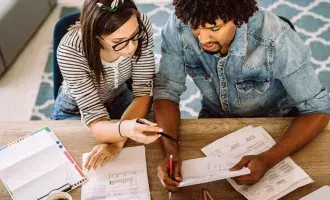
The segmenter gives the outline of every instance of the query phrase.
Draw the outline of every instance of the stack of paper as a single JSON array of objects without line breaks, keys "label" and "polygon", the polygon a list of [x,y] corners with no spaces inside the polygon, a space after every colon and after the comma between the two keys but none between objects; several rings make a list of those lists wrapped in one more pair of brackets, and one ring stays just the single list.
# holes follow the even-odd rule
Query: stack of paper
[{"label": "stack of paper", "polygon": [[[259,200],[278,199],[298,188],[313,182],[313,181],[299,166],[294,163],[292,159],[288,157],[269,170],[259,182],[251,186],[243,185],[237,185],[235,181],[228,179],[229,182],[234,188],[248,199]],[[256,155],[268,150],[276,143],[269,134],[261,127],[255,128],[251,126],[248,126],[213,142],[202,149],[203,153],[209,157],[214,157],[221,160],[239,159],[246,155]]]},{"label": "stack of paper", "polygon": [[[104,167],[94,170],[90,170],[87,174],[88,181],[82,188],[82,200],[150,200],[150,194],[147,173],[145,150],[145,146],[138,146],[136,147],[132,147],[124,148],[116,159],[108,163]],[[87,153],[83,155],[83,166],[87,159],[88,155]]]}]

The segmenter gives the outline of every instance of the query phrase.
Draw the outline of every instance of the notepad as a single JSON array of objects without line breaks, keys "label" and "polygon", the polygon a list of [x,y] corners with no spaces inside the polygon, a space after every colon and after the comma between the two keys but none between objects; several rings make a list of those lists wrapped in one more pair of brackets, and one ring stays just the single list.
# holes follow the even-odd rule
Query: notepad
[{"label": "notepad", "polygon": [[39,200],[46,199],[51,192],[58,191],[68,191],[72,190],[86,182],[87,179],[79,167],[50,128],[46,127],[45,128],[26,136],[0,148],[0,177],[11,196],[14,200],[41,199]]},{"label": "notepad", "polygon": [[[81,199],[84,200],[150,200],[150,193],[147,172],[145,149],[144,145],[143,146],[131,147],[123,148],[118,157],[101,168],[97,168],[96,170],[91,169],[86,175],[89,179],[88,183],[83,185]],[[86,161],[89,153],[83,154],[83,165]]]}]

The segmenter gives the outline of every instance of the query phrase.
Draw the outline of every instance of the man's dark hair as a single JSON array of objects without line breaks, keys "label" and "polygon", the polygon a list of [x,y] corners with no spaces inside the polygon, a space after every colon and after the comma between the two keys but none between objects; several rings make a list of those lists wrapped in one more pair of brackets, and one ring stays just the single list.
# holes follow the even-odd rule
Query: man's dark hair
[{"label": "man's dark hair", "polygon": [[258,9],[256,0],[174,0],[173,4],[175,7],[175,15],[186,24],[190,24],[192,28],[196,29],[200,26],[205,26],[206,23],[215,24],[215,21],[219,18],[225,23],[234,19],[234,23],[239,26],[245,22],[246,24],[249,19]]}]

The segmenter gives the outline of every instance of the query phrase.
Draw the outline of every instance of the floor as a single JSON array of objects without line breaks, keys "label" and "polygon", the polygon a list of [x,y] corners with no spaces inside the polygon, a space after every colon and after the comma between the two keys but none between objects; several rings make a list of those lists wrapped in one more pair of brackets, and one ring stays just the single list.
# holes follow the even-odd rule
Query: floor
[{"label": "floor", "polygon": [[[83,1],[84,0],[58,0],[58,6],[53,11],[24,49],[10,69],[0,80],[0,92],[1,96],[0,101],[0,121],[10,121],[12,120],[21,121],[30,120],[32,109],[35,103],[43,71],[46,63],[49,50],[51,48],[52,34],[53,28],[58,19],[59,14],[62,6],[81,6]],[[135,0],[136,3],[164,2],[169,0]]]}]

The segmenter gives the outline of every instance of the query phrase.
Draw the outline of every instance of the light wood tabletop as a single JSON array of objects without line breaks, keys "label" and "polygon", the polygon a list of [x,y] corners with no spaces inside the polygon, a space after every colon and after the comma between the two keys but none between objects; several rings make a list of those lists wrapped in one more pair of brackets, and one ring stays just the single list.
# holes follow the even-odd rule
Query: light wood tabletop
[{"label": "light wood tabletop", "polygon": [[[277,142],[290,124],[293,118],[261,118],[245,119],[241,118],[239,119],[213,119],[183,120],[180,129],[181,134],[180,138],[181,142],[181,156],[183,160],[204,157],[201,148],[214,141],[234,131],[249,125],[257,126],[261,125]],[[40,129],[46,126],[50,127],[55,133],[75,160],[81,167],[82,158],[82,154],[90,151],[98,143],[93,137],[89,129],[83,126],[80,121],[35,121],[13,122],[0,122],[0,147],[30,133]],[[315,182],[304,187],[300,188],[281,199],[298,199],[319,188],[325,185],[330,185],[330,124],[315,140],[306,147],[290,157],[308,173]],[[172,194],[172,200],[199,200],[203,199],[203,194],[202,189],[206,188],[216,200],[227,200],[246,199],[234,190],[226,180],[219,181],[182,188],[176,193]],[[164,200],[168,198],[167,194],[161,185],[157,177],[157,166],[163,159],[163,151],[159,141],[146,146],[146,153],[149,183],[152,200]],[[6,200],[11,199],[2,182],[0,185],[0,200]],[[81,187],[70,192],[74,200],[80,200]],[[133,146],[140,145],[130,140],[125,146]]]}]

